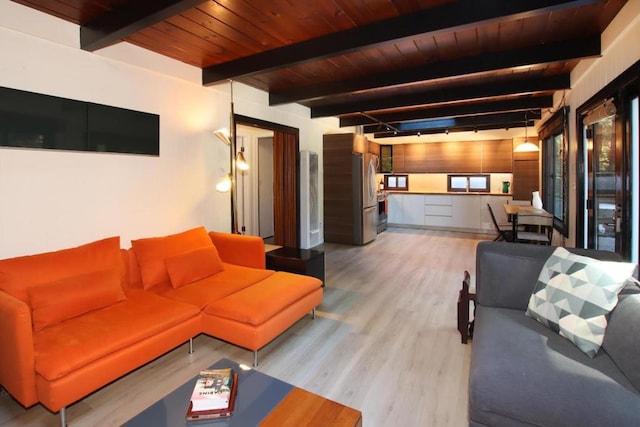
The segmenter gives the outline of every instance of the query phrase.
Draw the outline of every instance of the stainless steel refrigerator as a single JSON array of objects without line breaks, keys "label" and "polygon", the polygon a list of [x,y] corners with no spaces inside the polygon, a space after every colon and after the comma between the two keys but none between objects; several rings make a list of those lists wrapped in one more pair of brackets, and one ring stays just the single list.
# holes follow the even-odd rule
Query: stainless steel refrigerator
[{"label": "stainless steel refrigerator", "polygon": [[354,240],[353,244],[362,245],[367,244],[375,239],[377,235],[378,209],[377,198],[377,188],[376,171],[379,159],[375,155],[368,153],[354,153],[352,158],[353,170],[353,220],[354,228],[353,232]]}]

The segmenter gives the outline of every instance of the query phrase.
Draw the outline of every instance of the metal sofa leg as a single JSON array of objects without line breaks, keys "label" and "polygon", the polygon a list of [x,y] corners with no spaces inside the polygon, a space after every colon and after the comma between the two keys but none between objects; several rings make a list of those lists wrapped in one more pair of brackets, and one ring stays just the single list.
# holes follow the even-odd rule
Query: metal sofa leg
[{"label": "metal sofa leg", "polygon": [[190,338],[189,341],[189,354],[193,354],[194,350],[193,352],[193,338]]},{"label": "metal sofa leg", "polygon": [[66,427],[67,423],[66,422],[66,407],[64,407],[60,409],[60,417],[61,425],[62,427]]},{"label": "metal sofa leg", "polygon": [[253,353],[253,367],[256,368],[258,367],[258,350],[255,350]]},{"label": "metal sofa leg", "polygon": [[312,310],[312,319],[315,319],[316,317],[316,308],[315,306]]}]

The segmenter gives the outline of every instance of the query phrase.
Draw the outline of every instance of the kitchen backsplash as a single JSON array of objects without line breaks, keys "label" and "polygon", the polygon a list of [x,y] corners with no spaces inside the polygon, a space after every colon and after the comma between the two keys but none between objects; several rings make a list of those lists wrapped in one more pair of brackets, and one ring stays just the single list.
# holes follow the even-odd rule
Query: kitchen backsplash
[{"label": "kitchen backsplash", "polygon": [[[428,174],[408,174],[409,180],[409,192],[440,193],[447,192],[447,178],[448,174]],[[502,193],[503,183],[505,181],[512,182],[514,176],[510,173],[492,173],[490,177],[491,193]],[[379,173],[377,177],[377,182],[380,182],[384,175]]]}]

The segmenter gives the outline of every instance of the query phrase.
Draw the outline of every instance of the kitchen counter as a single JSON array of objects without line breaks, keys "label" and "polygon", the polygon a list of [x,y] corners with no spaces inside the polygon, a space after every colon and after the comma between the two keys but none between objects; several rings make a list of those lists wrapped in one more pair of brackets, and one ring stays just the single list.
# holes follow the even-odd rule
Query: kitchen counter
[{"label": "kitchen counter", "polygon": [[492,192],[454,192],[422,191],[404,191],[388,190],[384,190],[388,194],[407,194],[430,195],[473,195],[504,196],[512,196],[512,193]]},{"label": "kitchen counter", "polygon": [[487,204],[491,205],[499,221],[506,223],[507,218],[502,206],[513,198],[510,193],[460,192],[394,191],[388,191],[388,225],[417,228],[430,228],[483,233],[491,233],[495,232],[493,224],[487,208]]}]

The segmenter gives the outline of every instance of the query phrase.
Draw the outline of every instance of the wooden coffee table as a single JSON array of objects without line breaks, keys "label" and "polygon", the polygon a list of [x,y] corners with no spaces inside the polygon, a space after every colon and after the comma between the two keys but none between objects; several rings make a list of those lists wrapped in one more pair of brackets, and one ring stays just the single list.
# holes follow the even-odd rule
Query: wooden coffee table
[{"label": "wooden coffee table", "polygon": [[191,426],[195,427],[214,426],[260,426],[264,427],[307,426],[317,426],[362,427],[362,416],[361,412],[302,389],[245,366],[240,366],[229,359],[221,359],[209,368],[231,367],[240,375],[234,413],[232,417],[215,420],[186,421],[185,416],[192,391],[196,381],[195,377],[154,404],[123,425],[129,427],[168,426]]}]

